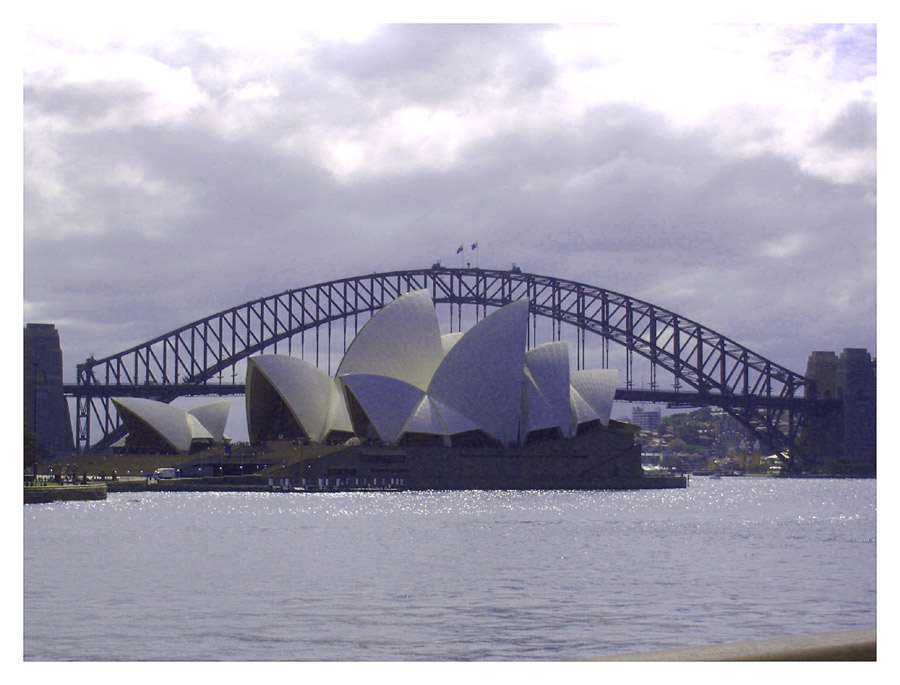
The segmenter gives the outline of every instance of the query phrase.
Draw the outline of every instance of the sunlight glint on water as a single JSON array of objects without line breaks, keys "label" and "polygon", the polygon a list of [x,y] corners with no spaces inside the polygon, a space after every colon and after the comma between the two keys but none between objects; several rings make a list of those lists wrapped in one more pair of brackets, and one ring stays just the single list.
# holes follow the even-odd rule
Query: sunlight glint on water
[{"label": "sunlight glint on water", "polygon": [[362,494],[192,493],[111,494],[107,502],[28,505],[24,513],[24,653],[26,660],[370,660],[578,659],[611,654],[875,627],[876,485],[874,480],[693,479],[687,490],[614,492],[458,492]]}]

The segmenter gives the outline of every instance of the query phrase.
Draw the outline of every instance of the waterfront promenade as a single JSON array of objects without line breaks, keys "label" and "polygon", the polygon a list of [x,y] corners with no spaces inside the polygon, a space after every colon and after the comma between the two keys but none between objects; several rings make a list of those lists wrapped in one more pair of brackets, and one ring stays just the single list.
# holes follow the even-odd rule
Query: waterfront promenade
[{"label": "waterfront promenade", "polygon": [[877,661],[877,630],[873,628],[796,637],[771,639],[687,648],[644,652],[600,658],[596,661],[668,661],[691,662],[780,661]]}]

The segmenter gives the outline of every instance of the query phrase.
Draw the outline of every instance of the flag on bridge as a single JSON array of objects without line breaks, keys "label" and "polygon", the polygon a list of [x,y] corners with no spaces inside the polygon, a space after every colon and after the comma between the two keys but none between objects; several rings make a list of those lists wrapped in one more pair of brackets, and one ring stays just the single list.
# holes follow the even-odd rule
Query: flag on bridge
[{"label": "flag on bridge", "polygon": [[458,254],[462,253],[464,249],[464,245],[462,243],[458,248],[456,252]]},{"label": "flag on bridge", "polygon": [[472,242],[471,249],[473,250],[477,250],[478,246],[478,242],[477,241],[473,243]]}]

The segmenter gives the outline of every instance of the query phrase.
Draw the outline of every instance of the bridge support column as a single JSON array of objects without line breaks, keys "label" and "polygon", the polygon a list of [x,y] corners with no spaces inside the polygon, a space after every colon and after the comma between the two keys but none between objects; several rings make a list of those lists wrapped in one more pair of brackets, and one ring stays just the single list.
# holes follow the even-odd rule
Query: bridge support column
[{"label": "bridge support column", "polygon": [[73,450],[73,436],[68,404],[63,392],[63,365],[59,334],[54,324],[28,323],[24,331],[24,418],[26,426],[37,435],[38,448],[53,456],[61,455]]}]

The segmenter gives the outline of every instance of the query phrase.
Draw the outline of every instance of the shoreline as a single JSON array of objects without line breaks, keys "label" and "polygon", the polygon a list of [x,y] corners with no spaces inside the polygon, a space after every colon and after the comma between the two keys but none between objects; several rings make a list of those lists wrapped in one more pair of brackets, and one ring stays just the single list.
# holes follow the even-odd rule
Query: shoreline
[{"label": "shoreline", "polygon": [[42,486],[38,485],[24,487],[24,504],[31,504],[48,503],[62,501],[82,501],[103,500],[107,499],[108,488],[106,483],[93,483],[89,484],[57,485]]},{"label": "shoreline", "polygon": [[[344,487],[326,488],[293,486],[288,483],[279,483],[277,478],[272,483],[264,482],[246,483],[217,481],[209,478],[204,479],[180,478],[148,482],[144,479],[111,481],[106,484],[108,491],[116,493],[125,492],[267,492],[309,494],[329,494],[351,492],[422,492],[436,490],[464,490],[460,488],[417,488],[405,486],[393,485],[362,487]],[[690,479],[679,477],[668,478],[654,477],[643,479],[611,479],[606,487],[578,488],[582,490],[629,490],[686,488]],[[519,490],[554,490],[560,488],[504,488]],[[468,488],[482,490],[492,488]]]}]

